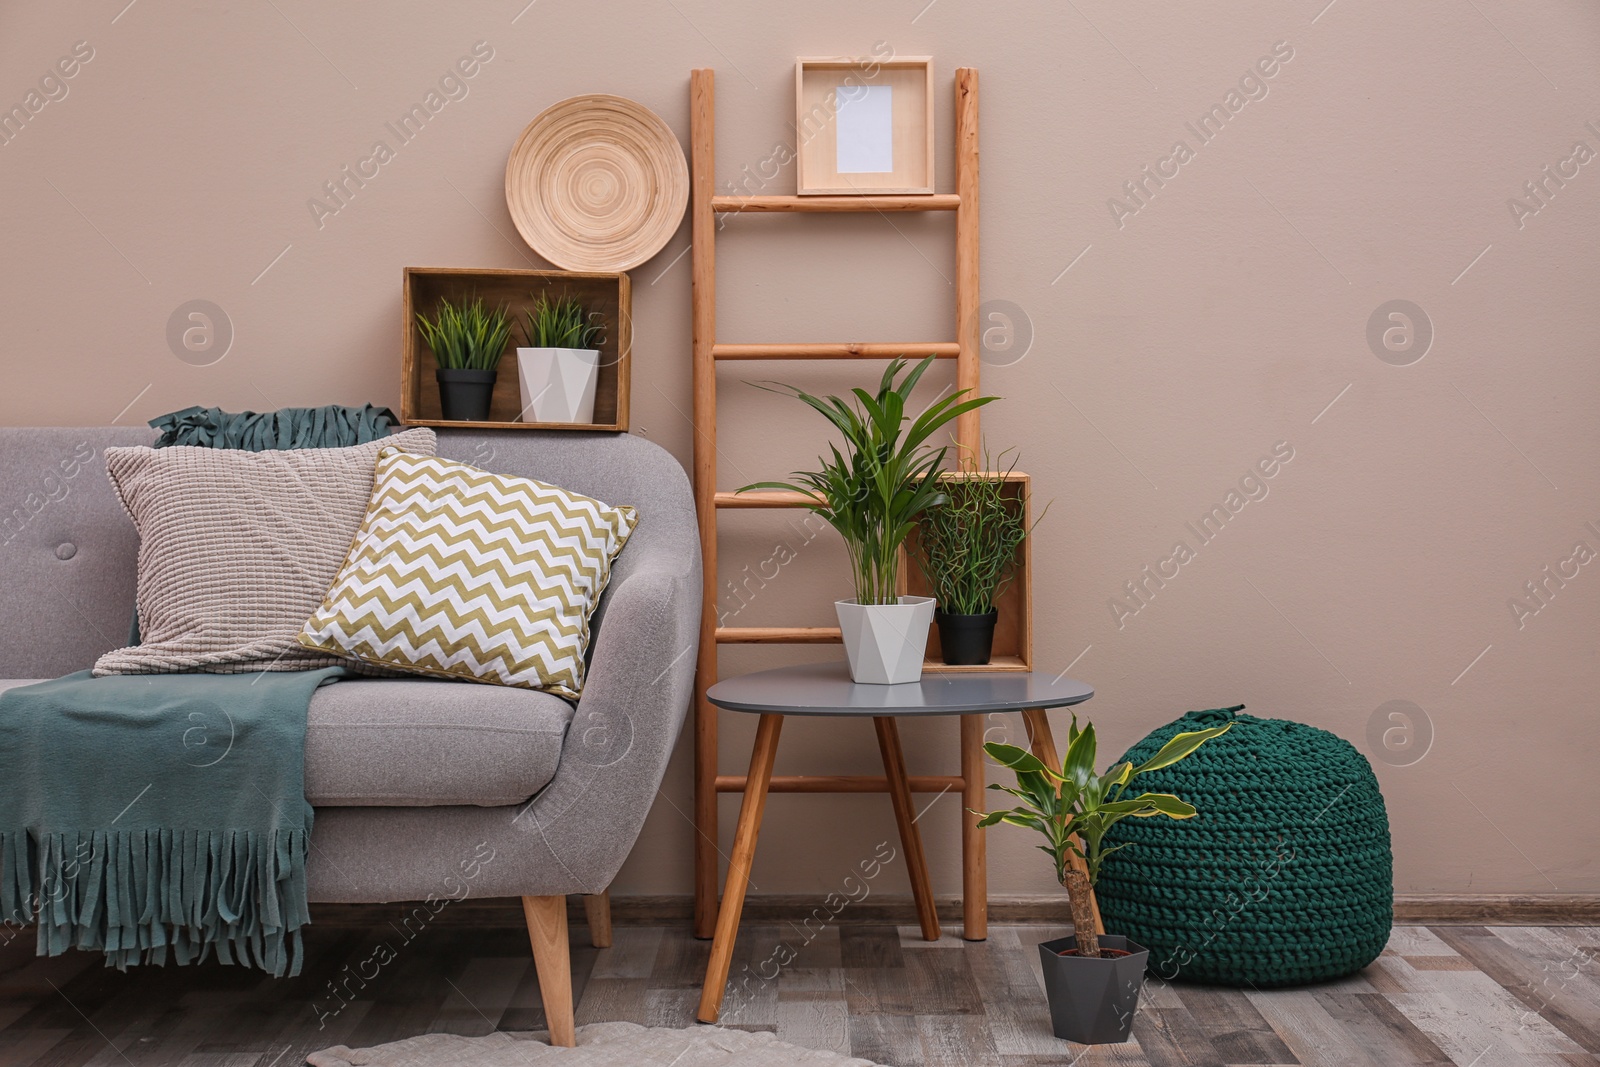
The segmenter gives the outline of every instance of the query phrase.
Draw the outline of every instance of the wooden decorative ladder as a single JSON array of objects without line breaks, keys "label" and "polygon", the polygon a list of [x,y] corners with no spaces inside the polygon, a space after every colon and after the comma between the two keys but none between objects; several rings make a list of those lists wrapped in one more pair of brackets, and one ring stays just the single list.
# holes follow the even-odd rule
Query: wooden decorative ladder
[{"label": "wooden decorative ladder", "polygon": [[[718,793],[745,791],[746,775],[718,775],[718,711],[704,696],[717,677],[720,644],[808,644],[841,642],[837,627],[718,627],[718,512],[723,509],[803,507],[801,494],[770,492],[739,494],[717,491],[716,363],[725,360],[873,360],[932,355],[956,361],[956,388],[976,395],[979,385],[978,71],[964,66],[955,73],[956,192],[952,194],[765,196],[716,195],[714,70],[694,69],[691,80],[694,488],[703,553],[703,609],[697,665],[695,713],[695,937],[712,937],[718,913]],[[730,344],[716,341],[715,237],[719,212],[899,212],[938,211],[954,213],[956,233],[955,341],[928,343],[873,342]],[[987,897],[984,835],[966,809],[984,809],[983,715],[960,715],[960,775],[908,777],[911,792],[962,791],[963,937],[976,941],[986,937]],[[769,791],[798,793],[891,792],[888,776],[772,776]],[[979,455],[980,420],[976,409],[958,417],[955,442],[965,455]],[[1024,713],[1033,746],[1042,758],[1054,758],[1054,745],[1042,709]],[[928,885],[913,883],[925,932],[936,927]],[[898,736],[879,739],[887,763],[900,758]],[[1025,650],[1016,669],[1028,669],[1030,658]]]}]

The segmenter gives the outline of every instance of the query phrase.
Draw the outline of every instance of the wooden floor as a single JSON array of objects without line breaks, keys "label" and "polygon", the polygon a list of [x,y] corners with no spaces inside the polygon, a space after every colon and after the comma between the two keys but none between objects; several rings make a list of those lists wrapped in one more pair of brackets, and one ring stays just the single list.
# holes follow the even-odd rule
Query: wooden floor
[{"label": "wooden floor", "polygon": [[[1076,1065],[1328,1065],[1380,1067],[1420,1064],[1472,1067],[1600,1065],[1600,928],[1398,927],[1384,957],[1360,975],[1320,987],[1267,993],[1153,983],[1147,986],[1130,1043],[1086,1049],[1050,1036],[1035,943],[1064,932],[1056,928],[995,926],[984,943],[923,942],[914,927],[835,925],[824,929],[747,925],[740,938],[724,1025],[773,1031],[786,1042],[847,1053],[899,1067]],[[257,972],[215,965],[116,972],[83,954],[38,961],[20,937],[0,951],[0,1067],[58,1067],[162,1064],[183,1067],[293,1067],[310,1051],[337,1043],[364,1047],[435,1030],[465,1034],[542,1029],[543,1019],[525,933],[517,928],[401,924],[360,927],[313,926],[305,974],[292,980],[263,979]],[[690,1026],[710,947],[679,927],[617,927],[613,948],[597,952],[573,929],[578,1023],[615,1020],[670,1027]]]}]

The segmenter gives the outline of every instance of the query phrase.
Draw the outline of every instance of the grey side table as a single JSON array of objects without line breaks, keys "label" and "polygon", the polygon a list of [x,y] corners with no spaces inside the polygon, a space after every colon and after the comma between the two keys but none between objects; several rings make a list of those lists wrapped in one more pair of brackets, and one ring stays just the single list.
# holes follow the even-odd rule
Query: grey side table
[{"label": "grey side table", "polygon": [[[873,719],[885,771],[884,786],[891,795],[923,936],[936,941],[939,930],[896,723],[896,717],[966,715],[999,711],[1024,713],[1035,753],[1055,764],[1055,748],[1044,709],[1079,704],[1093,696],[1093,689],[1078,681],[1031,672],[926,673],[919,682],[894,685],[855,684],[842,661],[767,670],[721,681],[707,690],[707,699],[717,707],[760,715],[709,963],[697,1017],[701,1022],[714,1023],[719,1015],[767,797],[782,723],[787,714]],[[981,835],[967,835],[963,841],[964,936],[976,940],[986,936],[986,874]],[[981,759],[944,783],[961,787],[964,807],[982,808],[983,773]]]}]

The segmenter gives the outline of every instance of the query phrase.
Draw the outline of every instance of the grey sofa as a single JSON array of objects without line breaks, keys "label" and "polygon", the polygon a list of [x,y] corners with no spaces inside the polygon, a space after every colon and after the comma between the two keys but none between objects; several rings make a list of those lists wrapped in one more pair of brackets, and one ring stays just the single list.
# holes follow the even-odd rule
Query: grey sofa
[{"label": "grey sofa", "polygon": [[[439,431],[439,454],[503,473],[534,477],[639,510],[642,521],[619,559],[598,611],[587,684],[576,708],[556,697],[525,690],[429,679],[363,679],[322,687],[310,704],[305,786],[316,811],[308,878],[315,902],[383,902],[521,896],[553,1043],[573,1042],[565,896],[584,893],[592,936],[609,937],[606,889],[630,851],[653,801],[690,701],[700,614],[700,554],[693,503],[685,472],[666,451],[639,438],[599,433]],[[103,453],[107,446],[152,443],[147,429],[0,429],[0,689],[89,667],[101,652],[125,644],[135,594],[137,535],[106,481]]]}]

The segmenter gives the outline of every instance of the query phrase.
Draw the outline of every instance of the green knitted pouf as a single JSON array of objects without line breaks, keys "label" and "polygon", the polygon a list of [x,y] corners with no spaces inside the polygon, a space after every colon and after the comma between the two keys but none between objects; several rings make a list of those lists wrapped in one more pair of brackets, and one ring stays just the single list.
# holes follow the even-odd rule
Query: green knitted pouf
[{"label": "green knitted pouf", "polygon": [[1138,765],[1175,734],[1233,722],[1231,731],[1204,744],[1185,760],[1137,779],[1139,791],[1174,793],[1199,809],[1193,819],[1127,818],[1114,825],[1105,844],[1127,846],[1105,860],[1096,890],[1106,932],[1124,935],[1150,949],[1149,971],[1160,978],[1262,988],[1331,979],[1362,969],[1380,954],[1390,935],[1393,893],[1389,827],[1383,798],[1368,762],[1350,743],[1328,732],[1300,723],[1237,714],[1243,707],[1190,713],[1148,735],[1122,757]]}]

